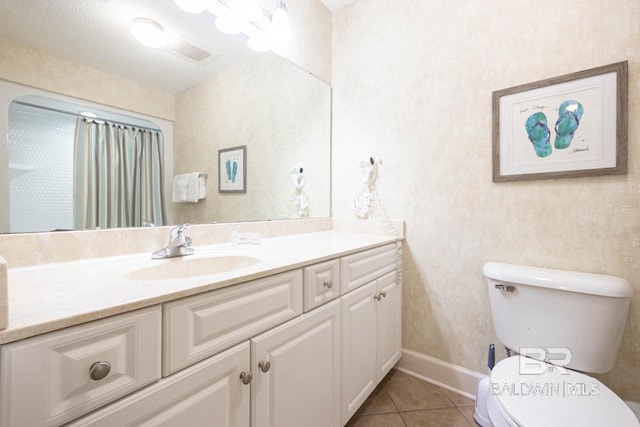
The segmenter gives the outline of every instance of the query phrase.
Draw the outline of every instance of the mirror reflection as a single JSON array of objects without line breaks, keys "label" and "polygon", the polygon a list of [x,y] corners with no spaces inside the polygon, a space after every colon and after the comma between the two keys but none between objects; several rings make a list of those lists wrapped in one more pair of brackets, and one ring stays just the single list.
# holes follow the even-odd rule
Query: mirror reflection
[{"label": "mirror reflection", "polygon": [[[231,60],[219,59],[216,69],[189,82],[190,86],[176,90],[157,89],[168,95],[170,127],[164,157],[168,172],[163,183],[163,191],[167,223],[205,223],[330,216],[330,86],[274,53],[251,53],[246,51]],[[228,193],[219,191],[220,170],[218,157],[219,151],[246,145],[246,193]],[[42,55],[47,49],[30,40],[27,46],[21,36],[26,32],[41,33],[43,38],[56,36],[33,27],[10,33],[17,23],[6,26],[1,21],[0,44],[11,47],[9,58],[18,70],[26,65],[33,56]],[[200,173],[206,176],[206,196],[195,203],[176,203],[172,197],[174,175]],[[0,187],[8,187],[30,174],[25,162],[10,159],[14,150],[9,148],[9,142],[2,142],[6,147],[0,147],[0,177],[6,177]],[[21,1],[0,1],[0,15],[20,19],[30,26],[28,17],[16,14],[16,10],[26,12],[25,7],[18,3],[48,3],[48,14],[65,2]],[[69,226],[69,213],[66,207],[67,222],[57,224],[49,223],[32,229],[12,218],[17,227],[6,227],[0,211],[1,231],[47,231],[72,228],[94,228],[94,224]],[[140,108],[117,109],[117,103],[91,95],[77,98],[78,103],[97,102],[108,110],[139,117],[150,112],[143,101]],[[43,81],[41,89],[57,89],[47,81],[54,72],[57,85],[73,85],[73,81],[59,83],[66,76],[55,69],[28,69],[29,74],[41,74],[32,81]],[[166,10],[175,6],[172,1],[142,2],[151,10],[155,5]],[[82,9],[90,3],[99,8],[122,6],[123,2],[82,2]],[[60,166],[73,186],[75,164]],[[162,221],[142,215],[137,225],[157,224]],[[80,40],[87,29],[77,26],[71,26],[76,40]],[[189,18],[176,10],[177,23],[189,24]],[[34,205],[21,208],[23,212],[34,212],[39,209]],[[8,198],[8,189],[0,188],[0,199]],[[14,77],[10,74],[0,72],[0,78],[11,81]],[[72,154],[76,151],[72,142],[63,149]],[[18,193],[30,195],[33,189],[21,188]],[[53,128],[48,136],[42,136],[42,141],[52,141]],[[157,71],[149,80],[157,81],[162,73]],[[246,45],[235,42],[237,49],[246,49]],[[37,114],[31,114],[29,119],[40,120]],[[194,21],[199,23],[207,17],[196,17]],[[210,30],[201,36],[204,40],[211,34]],[[57,161],[52,156],[46,159],[52,164]],[[25,223],[30,215],[20,215]],[[34,204],[37,198],[26,196]],[[74,117],[73,132],[78,117]]]}]

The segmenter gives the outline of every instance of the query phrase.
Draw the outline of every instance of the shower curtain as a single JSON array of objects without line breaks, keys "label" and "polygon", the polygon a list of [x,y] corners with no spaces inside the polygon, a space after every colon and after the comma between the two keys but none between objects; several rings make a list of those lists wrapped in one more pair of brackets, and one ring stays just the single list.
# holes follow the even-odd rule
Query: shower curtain
[{"label": "shower curtain", "polygon": [[121,227],[130,227],[153,224],[163,226],[166,222],[163,175],[164,175],[163,136],[160,131],[136,128],[115,123],[78,119],[76,127],[74,147],[74,226],[75,230],[86,229]]}]

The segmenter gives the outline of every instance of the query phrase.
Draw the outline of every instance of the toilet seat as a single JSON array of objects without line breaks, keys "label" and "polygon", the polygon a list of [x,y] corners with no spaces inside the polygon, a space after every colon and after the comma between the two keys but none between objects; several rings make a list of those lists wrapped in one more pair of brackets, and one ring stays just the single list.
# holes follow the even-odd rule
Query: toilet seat
[{"label": "toilet seat", "polygon": [[492,423],[497,426],[591,426],[600,426],[604,425],[638,427],[640,423],[628,406],[614,393],[607,387],[596,379],[576,371],[566,370],[562,372],[552,365],[520,356],[512,356],[497,363],[490,374],[491,386],[487,405]]}]

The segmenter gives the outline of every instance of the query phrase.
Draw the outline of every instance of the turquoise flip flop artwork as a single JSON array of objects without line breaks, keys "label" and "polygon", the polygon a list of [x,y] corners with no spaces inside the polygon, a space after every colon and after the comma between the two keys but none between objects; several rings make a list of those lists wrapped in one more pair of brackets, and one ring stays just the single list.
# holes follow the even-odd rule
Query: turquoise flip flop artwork
[{"label": "turquoise flip flop artwork", "polygon": [[578,101],[572,100],[565,100],[558,109],[559,117],[555,125],[556,138],[553,146],[557,149],[566,149],[571,143],[575,133],[580,123],[584,110],[582,105]]},{"label": "turquoise flip flop artwork", "polygon": [[226,160],[226,163],[225,163],[227,178],[230,182],[235,183],[237,175],[238,165],[238,163],[235,159],[232,164],[230,160]]},{"label": "turquoise flip flop artwork", "polygon": [[[555,149],[565,149],[569,147],[580,124],[584,109],[580,102],[573,100],[567,100],[562,102],[558,109],[559,116],[555,124],[554,130],[556,134],[554,144]],[[533,145],[534,150],[537,156],[543,158],[552,154],[552,147],[550,143],[550,132],[545,114],[541,112],[536,112],[528,117],[525,123],[525,128],[529,139]]]},{"label": "turquoise flip flop artwork", "polygon": [[541,112],[536,112],[527,118],[525,126],[529,139],[533,145],[535,152],[538,157],[548,157],[552,152],[552,148],[550,142],[550,131],[547,124],[547,118],[545,114]]}]

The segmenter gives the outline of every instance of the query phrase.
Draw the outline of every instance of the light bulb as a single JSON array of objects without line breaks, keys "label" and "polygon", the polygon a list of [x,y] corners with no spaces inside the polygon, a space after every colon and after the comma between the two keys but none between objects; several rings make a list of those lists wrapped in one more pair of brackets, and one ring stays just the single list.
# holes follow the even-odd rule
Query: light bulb
[{"label": "light bulb", "polygon": [[282,41],[291,39],[292,35],[292,31],[289,24],[289,20],[287,10],[285,3],[281,0],[279,0],[273,13],[271,23],[269,30],[269,33],[275,40]]},{"label": "light bulb", "polygon": [[259,0],[244,0],[243,5],[243,13],[246,19],[251,22],[259,22],[263,15],[262,10],[259,3]]},{"label": "light bulb", "polygon": [[240,31],[237,24],[231,19],[227,17],[218,16],[215,21],[216,28],[220,31],[225,34],[232,35],[237,35]]},{"label": "light bulb", "polygon": [[257,52],[265,52],[270,50],[270,45],[269,40],[265,37],[252,37],[248,39],[247,44],[250,49]]},{"label": "light bulb", "polygon": [[205,9],[203,0],[174,0],[176,4],[183,10],[189,13],[197,14],[203,12]]},{"label": "light bulb", "polygon": [[166,41],[166,35],[162,26],[158,23],[148,18],[136,17],[133,21],[131,27],[131,31],[136,40],[147,47],[157,48],[161,47]]}]

